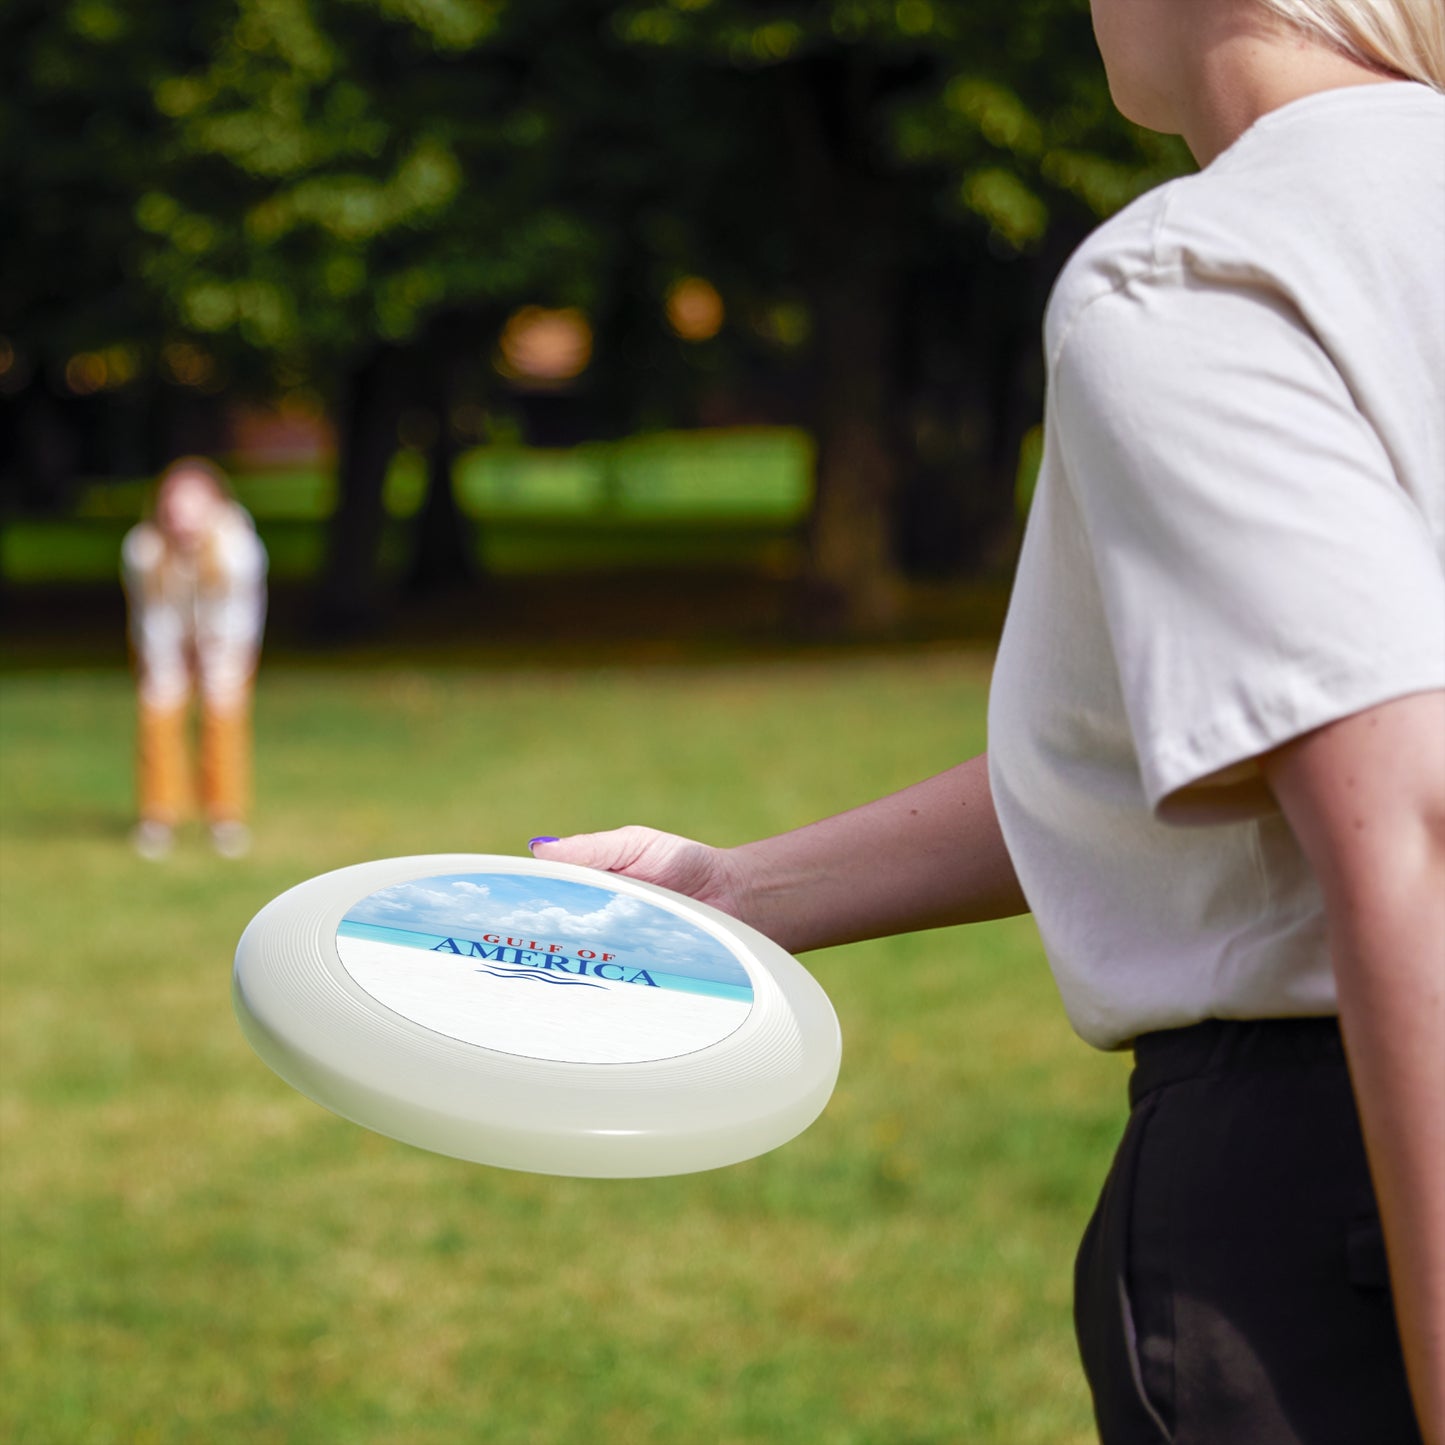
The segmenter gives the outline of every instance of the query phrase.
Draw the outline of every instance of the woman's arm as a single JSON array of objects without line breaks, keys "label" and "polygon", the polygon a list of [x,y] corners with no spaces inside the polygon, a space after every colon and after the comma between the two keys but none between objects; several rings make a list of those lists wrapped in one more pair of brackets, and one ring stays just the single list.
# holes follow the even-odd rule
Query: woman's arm
[{"label": "woman's arm", "polygon": [[1326,907],[1341,1022],[1387,1243],[1395,1306],[1414,1398],[1427,1445],[1445,1445],[1445,692],[1413,695],[1367,710],[1292,742],[1264,759],[1265,774],[1321,883]]},{"label": "woman's arm", "polygon": [[622,873],[665,886],[721,908],[796,952],[890,934],[1009,916],[1028,911],[999,828],[989,787],[986,755],[855,809],[775,837],[723,850],[645,828],[631,827],[536,844],[536,856]]}]

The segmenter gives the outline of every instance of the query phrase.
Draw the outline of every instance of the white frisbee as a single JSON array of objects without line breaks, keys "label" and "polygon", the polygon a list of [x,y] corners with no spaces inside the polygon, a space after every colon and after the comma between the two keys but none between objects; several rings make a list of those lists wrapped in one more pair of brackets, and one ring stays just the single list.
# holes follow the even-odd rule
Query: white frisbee
[{"label": "white frisbee", "polygon": [[823,1111],[836,1081],[842,1047],[837,1019],[825,993],[803,966],[767,937],[716,910],[670,891],[613,874],[523,857],[447,854],[385,860],[343,868],[300,884],[272,901],[250,922],[237,947],[232,997],[243,1031],[259,1056],[287,1082],[330,1110],[377,1132],[442,1154],[511,1169],[588,1177],[639,1177],[686,1173],[732,1164],[775,1148],[801,1132]]}]

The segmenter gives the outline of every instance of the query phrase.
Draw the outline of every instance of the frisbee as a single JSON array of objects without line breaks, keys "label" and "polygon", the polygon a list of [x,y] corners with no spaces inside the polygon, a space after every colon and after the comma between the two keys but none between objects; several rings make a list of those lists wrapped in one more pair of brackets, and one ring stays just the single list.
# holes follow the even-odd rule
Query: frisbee
[{"label": "frisbee", "polygon": [[247,926],[234,957],[233,1002],[242,1030],[260,1058],[292,1086],[333,1112],[379,1133],[442,1154],[503,1168],[582,1177],[643,1177],[693,1172],[732,1164],[773,1149],[800,1133],[823,1111],[836,1081],[842,1049],[837,1018],[823,990],[802,965],[764,935],[711,907],[668,890],[609,873],[526,857],[446,853],[375,861],[320,875],[275,898]]}]

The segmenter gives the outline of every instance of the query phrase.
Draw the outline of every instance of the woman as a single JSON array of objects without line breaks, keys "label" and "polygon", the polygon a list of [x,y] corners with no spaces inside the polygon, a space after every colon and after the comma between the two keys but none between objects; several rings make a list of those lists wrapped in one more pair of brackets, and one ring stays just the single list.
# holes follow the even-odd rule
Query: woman
[{"label": "woman", "polygon": [[266,553],[245,510],[233,498],[222,472],[204,459],[189,457],[171,464],[159,480],[152,517],[133,528],[123,541],[122,560],[139,697],[137,766],[140,819],[132,838],[140,855],[155,860],[170,852],[175,828],[188,811],[192,795],[187,738],[191,697],[199,690],[201,711],[200,800],[215,850],[224,857],[241,857],[250,847],[246,818],[250,779],[250,709],[252,685],[265,614]]},{"label": "woman", "polygon": [[894,796],[780,837],[724,851],[636,827],[536,845],[537,854],[627,873],[716,903],[797,951],[897,931],[1003,916],[1032,907],[1075,1028],[1100,1048],[1135,1048],[1131,1120],[1078,1258],[1075,1319],[1104,1442],[1445,1443],[1445,95],[1445,10],[1429,0],[1094,0],[1095,27],[1117,105],[1139,124],[1184,135],[1203,170],[1145,196],[1090,238],[1064,271],[1049,305],[1046,455],[992,687],[989,754]]}]

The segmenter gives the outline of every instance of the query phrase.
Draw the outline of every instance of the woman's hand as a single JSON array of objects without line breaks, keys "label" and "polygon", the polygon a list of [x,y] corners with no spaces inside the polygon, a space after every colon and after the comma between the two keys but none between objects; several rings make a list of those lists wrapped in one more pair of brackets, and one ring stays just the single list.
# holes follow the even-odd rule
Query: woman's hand
[{"label": "woman's hand", "polygon": [[743,872],[732,853],[680,836],[632,824],[610,831],[574,835],[563,839],[533,840],[532,853],[543,860],[565,862],[623,875],[672,890],[706,903],[746,922],[752,921],[748,916],[748,891]]}]

